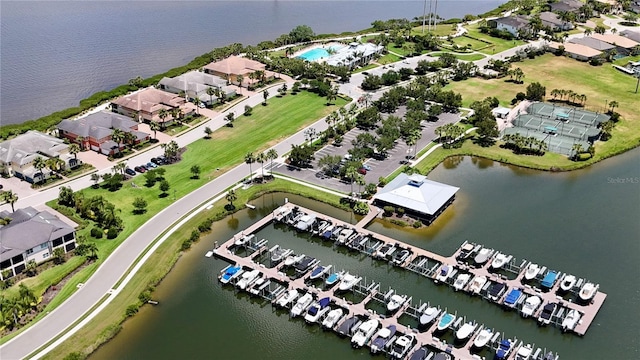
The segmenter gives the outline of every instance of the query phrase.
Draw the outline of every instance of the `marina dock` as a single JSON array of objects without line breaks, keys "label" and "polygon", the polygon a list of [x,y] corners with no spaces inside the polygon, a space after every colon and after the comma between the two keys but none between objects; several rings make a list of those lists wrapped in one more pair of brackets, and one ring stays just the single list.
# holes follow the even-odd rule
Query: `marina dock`
[{"label": "marina dock", "polygon": [[[417,342],[411,352],[423,345],[449,354],[458,359],[470,359],[474,356],[471,350],[474,338],[485,324],[475,324],[475,330],[467,340],[466,345],[457,348],[432,335],[438,321],[431,323],[427,329],[413,329],[399,323],[398,319],[403,313],[414,317],[419,316],[420,309],[412,306],[413,298],[406,301],[400,309],[391,316],[380,315],[365,306],[372,301],[382,301],[384,294],[379,292],[379,285],[374,282],[369,283],[365,281],[356,285],[353,290],[365,298],[361,301],[352,303],[339,296],[330,288],[325,290],[309,285],[310,269],[291,277],[283,272],[283,262],[273,267],[268,267],[256,260],[269,251],[268,240],[255,238],[254,234],[274,221],[286,222],[290,214],[303,214],[315,217],[316,221],[330,222],[334,226],[354,230],[354,235],[340,244],[372,256],[385,245],[392,245],[396,248],[408,251],[410,255],[400,259],[395,265],[435,280],[437,272],[446,266],[462,273],[468,273],[472,276],[485,276],[492,283],[502,283],[509,289],[520,289],[524,297],[535,295],[541,298],[542,302],[531,319],[536,319],[545,304],[554,303],[558,305],[552,316],[552,323],[559,325],[570,310],[577,310],[580,314],[579,320],[572,329],[566,329],[580,335],[584,335],[595,318],[607,295],[598,290],[588,303],[582,304],[565,300],[556,294],[561,281],[556,281],[548,291],[543,291],[534,286],[523,284],[524,268],[527,262],[523,260],[519,266],[511,256],[504,268],[515,275],[513,279],[489,269],[490,260],[476,268],[461,260],[465,252],[472,248],[477,251],[481,246],[476,244],[464,242],[454,254],[447,257],[407,244],[386,236],[372,232],[364,228],[378,215],[378,208],[372,208],[368,215],[355,225],[350,224],[293,204],[287,203],[214,249],[212,254],[248,271],[257,269],[270,281],[266,287],[251,293],[261,296],[274,303],[288,290],[295,289],[313,294],[318,299],[326,297],[330,299],[331,303],[344,309],[347,313],[343,320],[353,316],[378,319],[383,327],[391,325],[396,326],[398,333],[416,335]],[[245,257],[237,256],[234,251],[239,241],[250,236],[254,237],[245,246],[249,254]],[[525,342],[515,340],[510,359],[515,357],[516,347],[524,346]],[[535,359],[542,359],[548,353],[546,349],[538,349]],[[497,347],[500,333],[496,333],[491,345]],[[453,285],[453,275],[442,283]],[[496,304],[501,304],[507,294],[502,294]],[[452,329],[466,322],[460,318]],[[492,257],[498,253],[492,250]],[[487,291],[485,286],[481,295]],[[318,231],[313,234],[323,235]],[[421,308],[425,306],[420,300]]]}]

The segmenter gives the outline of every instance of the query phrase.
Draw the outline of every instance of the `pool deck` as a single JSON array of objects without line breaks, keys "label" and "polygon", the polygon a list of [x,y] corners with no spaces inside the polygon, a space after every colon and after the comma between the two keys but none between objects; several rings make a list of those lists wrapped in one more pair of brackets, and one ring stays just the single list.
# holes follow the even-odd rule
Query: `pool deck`
[{"label": "pool deck", "polygon": [[[489,271],[490,259],[484,266],[476,268],[465,265],[456,259],[466,242],[451,256],[444,256],[416,247],[401,242],[397,240],[368,230],[363,228],[379,215],[381,209],[371,206],[368,215],[354,225],[302,207],[291,203],[287,203],[273,212],[239,233],[220,246],[213,250],[215,255],[228,261],[253,269],[259,268],[268,277],[287,284],[287,289],[305,289],[316,294],[318,298],[329,297],[333,303],[349,309],[349,316],[360,315],[370,317],[376,315],[364,307],[376,293],[376,289],[369,293],[363,301],[354,304],[349,303],[335,295],[333,290],[322,291],[305,284],[309,274],[293,280],[281,272],[282,264],[273,268],[268,268],[255,262],[254,257],[268,250],[265,245],[249,256],[241,257],[234,254],[230,249],[234,244],[235,240],[257,231],[275,221],[276,215],[283,209],[291,209],[296,208],[305,213],[315,215],[318,219],[331,220],[334,225],[351,227],[361,234],[366,234],[385,243],[397,244],[412,251],[412,255],[399,266],[405,268],[418,257],[423,257],[440,262],[441,266],[448,265],[470,273],[476,276],[483,275],[492,281],[502,282],[510,288],[517,288],[522,290],[524,294],[540,296],[542,302],[532,319],[536,320],[545,303],[556,303],[567,309],[577,309],[582,315],[580,320],[572,331],[581,336],[585,334],[606,299],[606,294],[598,291],[590,302],[584,305],[564,300],[556,294],[561,281],[557,280],[552,288],[546,293],[530,286],[526,286],[520,281],[524,278],[525,269],[521,270],[515,278],[510,280]],[[418,339],[418,345],[430,345],[444,351],[447,345],[437,338],[432,336],[435,323],[426,331],[420,333],[399,323],[396,319],[404,312],[406,305],[392,317],[379,317],[383,326],[395,325],[400,333],[413,333]],[[459,348],[449,346],[448,351],[458,359],[467,359],[471,357],[469,349],[475,337],[479,331],[477,330],[468,341],[466,346]],[[505,292],[498,303],[502,302],[506,296]]]}]

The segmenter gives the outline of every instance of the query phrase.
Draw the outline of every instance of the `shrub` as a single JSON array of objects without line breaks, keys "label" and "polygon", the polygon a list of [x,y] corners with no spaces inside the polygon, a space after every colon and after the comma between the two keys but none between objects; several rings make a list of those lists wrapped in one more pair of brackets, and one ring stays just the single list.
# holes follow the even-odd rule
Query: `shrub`
[{"label": "shrub", "polygon": [[125,313],[126,317],[130,317],[138,313],[139,309],[139,304],[133,304],[129,306],[128,306]]},{"label": "shrub", "polygon": [[384,210],[383,216],[390,216],[395,212],[395,208],[391,206],[384,206],[383,210]]},{"label": "shrub", "polygon": [[142,304],[147,303],[150,299],[151,301],[151,291],[147,289],[139,294],[138,298]]},{"label": "shrub", "polygon": [[185,251],[186,250],[190,249],[190,248],[192,245],[192,241],[188,239],[184,241],[183,242],[181,246],[181,250]]},{"label": "shrub", "polygon": [[359,202],[356,202],[353,208],[354,213],[360,215],[366,215],[369,211],[369,209],[368,205],[364,202],[357,201]]},{"label": "shrub", "polygon": [[107,234],[107,239],[113,239],[117,237],[119,232],[120,231],[116,228],[112,227],[108,229]]},{"label": "shrub", "polygon": [[419,228],[423,226],[423,223],[419,220],[418,220],[414,222],[413,225],[414,228]]},{"label": "shrub", "polygon": [[98,228],[99,227],[96,227],[92,228],[90,233],[93,238],[100,239],[103,237],[103,233],[102,229]]},{"label": "shrub", "polygon": [[189,240],[193,243],[197,242],[199,240],[200,236],[200,232],[197,230],[193,230],[190,236]]},{"label": "shrub", "polygon": [[207,232],[211,230],[212,222],[213,224],[213,220],[212,218],[208,218],[198,225],[198,230],[201,233]]},{"label": "shrub", "polygon": [[401,207],[398,207],[397,209],[397,213],[400,217],[404,216],[405,212],[405,209]]}]

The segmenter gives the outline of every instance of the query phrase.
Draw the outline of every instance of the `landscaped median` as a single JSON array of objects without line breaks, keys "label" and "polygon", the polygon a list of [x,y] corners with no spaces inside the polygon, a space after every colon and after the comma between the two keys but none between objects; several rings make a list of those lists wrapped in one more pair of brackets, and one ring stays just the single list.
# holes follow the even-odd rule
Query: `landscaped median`
[{"label": "landscaped median", "polygon": [[[99,345],[107,341],[117,334],[126,318],[127,308],[140,305],[140,294],[157,285],[171,269],[180,256],[182,243],[191,237],[192,232],[207,219],[222,220],[230,213],[224,208],[228,203],[224,198],[214,204],[212,208],[201,211],[174,232],[158,248],[138,272],[111,303],[85,326],[82,330],[73,335],[61,345],[42,358],[47,359],[81,359],[97,349]],[[236,190],[237,198],[233,204],[244,204],[265,194],[276,192],[280,192],[298,195],[311,199],[323,202],[338,208],[349,210],[348,206],[341,204],[341,197],[281,179],[276,179],[267,183],[253,186],[245,190]]]},{"label": "landscaped median", "polygon": [[[184,196],[244,161],[244,155],[249,151],[259,152],[263,151],[347,103],[346,99],[338,98],[333,101],[334,105],[326,106],[326,98],[304,91],[294,95],[289,94],[283,97],[269,99],[267,106],[257,106],[249,117],[240,116],[233,123],[233,127],[223,127],[213,133],[211,139],[201,139],[187,146],[180,162],[172,165],[162,167],[166,171],[163,176],[170,186],[163,197],[157,184],[149,187],[145,186],[145,177],[140,175],[124,182],[120,190],[112,191],[102,187],[80,190],[86,200],[99,195],[114,205],[118,215],[123,221],[123,230],[114,240],[94,239],[90,235],[95,225],[93,221],[77,219],[70,208],[60,208],[61,211],[74,217],[83,226],[76,232],[79,238],[95,243],[98,248],[98,260],[78,272],[64,287],[56,298],[45,308],[41,314],[51,311],[75,292],[77,284],[86,281],[106,258],[132,233],[161,210],[171,205],[175,200]],[[39,298],[49,286],[54,285],[65,275],[79,266],[80,256],[68,260],[66,264],[57,266],[33,278],[28,278],[23,281]],[[133,200],[137,198],[143,198],[148,204],[144,213],[134,214]],[[2,292],[7,297],[17,294],[17,285],[10,288]],[[194,178],[191,169],[196,164],[201,170],[199,179]],[[2,344],[19,332],[19,331],[1,339]],[[57,208],[57,200],[48,203]]]}]

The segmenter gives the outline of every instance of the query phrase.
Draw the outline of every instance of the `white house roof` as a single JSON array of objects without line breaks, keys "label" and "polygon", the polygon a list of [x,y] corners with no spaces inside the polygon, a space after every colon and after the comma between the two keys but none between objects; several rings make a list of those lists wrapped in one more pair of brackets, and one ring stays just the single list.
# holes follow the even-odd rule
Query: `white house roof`
[{"label": "white house roof", "polygon": [[430,180],[421,175],[409,175],[401,173],[381,190],[375,197],[379,200],[396,205],[422,213],[433,215],[455,195],[459,188]]}]

